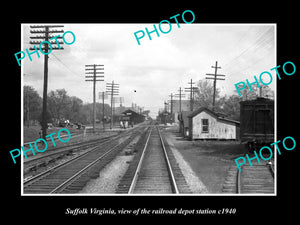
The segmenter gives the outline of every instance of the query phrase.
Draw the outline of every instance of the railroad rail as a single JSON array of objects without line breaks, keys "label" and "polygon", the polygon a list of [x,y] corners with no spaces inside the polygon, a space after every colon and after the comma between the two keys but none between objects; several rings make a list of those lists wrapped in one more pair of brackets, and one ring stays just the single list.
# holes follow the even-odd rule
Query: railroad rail
[{"label": "railroad rail", "polygon": [[[140,194],[178,194],[179,192],[177,183],[174,175],[173,168],[171,164],[167,150],[165,145],[164,140],[158,127],[156,126],[151,126],[148,131],[144,133],[143,138],[142,136],[141,141],[146,140],[142,151],[138,152],[120,183],[118,187],[117,193]],[[139,142],[138,145],[142,145]]]},{"label": "railroad rail", "polygon": [[[38,153],[35,155],[32,154],[32,151],[29,151],[26,153],[27,157],[24,161],[25,164],[29,162],[38,160],[39,159],[44,158],[57,152],[66,150],[67,152],[68,148],[70,148],[74,149],[75,148],[78,146],[79,147],[88,146],[95,143],[95,144],[100,142],[103,141],[104,141],[113,137],[116,137],[120,134],[114,134],[109,136],[91,140],[85,141],[84,141],[77,143],[68,144],[67,146],[63,146],[49,147],[46,152],[44,152],[41,154]],[[23,147],[27,146],[28,147],[30,143],[33,147],[33,143],[35,142],[28,142],[23,144]],[[81,135],[77,135],[73,137],[83,136]],[[47,143],[49,140],[50,139],[46,139]],[[55,141],[58,138],[54,138]],[[62,135],[61,137],[64,137],[65,135],[64,136]],[[27,149],[28,148],[24,149],[27,150]]]},{"label": "railroad rail", "polygon": [[[27,142],[23,143],[23,147],[28,146],[29,146],[30,143],[32,145],[36,142],[34,141],[30,141],[32,142]],[[73,138],[75,137],[79,137],[83,135],[81,134],[77,134],[77,132],[74,136],[74,133],[71,133],[71,137]],[[48,141],[52,139],[50,138],[45,138],[45,141],[49,142]],[[69,135],[62,135],[59,137],[69,137]],[[57,137],[52,137],[53,140],[57,140],[59,138]]]},{"label": "railroad rail", "polygon": [[112,135],[114,136],[105,137],[93,140],[87,141],[82,142],[65,146],[58,147],[57,149],[50,150],[44,153],[39,153],[34,157],[29,157],[23,160],[23,172],[25,181],[32,176],[54,166],[62,161],[68,160],[72,158],[75,158],[92,150],[96,146],[100,144],[104,144],[115,139],[119,135]]},{"label": "railroad rail", "polygon": [[274,172],[272,167],[268,164],[259,164],[252,162],[253,166],[247,165],[243,165],[240,172],[234,165],[228,172],[228,175],[223,186],[223,192],[227,193],[246,194],[274,194]]},{"label": "railroad rail", "polygon": [[24,194],[29,194],[31,193],[38,194],[71,193],[75,193],[82,189],[90,178],[96,177],[100,169],[104,167],[108,163],[125,147],[138,135],[140,134],[140,130],[132,130],[132,131],[104,142],[93,147],[84,153],[78,156],[45,171],[23,182],[23,190]]}]

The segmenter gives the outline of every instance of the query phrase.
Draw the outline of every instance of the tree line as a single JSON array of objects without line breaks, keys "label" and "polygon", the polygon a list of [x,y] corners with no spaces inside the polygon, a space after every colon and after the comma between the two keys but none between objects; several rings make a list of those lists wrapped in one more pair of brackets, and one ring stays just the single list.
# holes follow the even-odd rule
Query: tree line
[{"label": "tree line", "polygon": [[[58,90],[48,92],[47,111],[47,122],[56,125],[62,120],[68,120],[73,123],[78,122],[84,124],[88,124],[92,123],[93,113],[93,103],[85,103],[79,98],[75,96],[68,96],[66,89],[56,89]],[[251,93],[248,87],[241,91],[242,97],[239,97],[236,90],[230,95],[220,96],[220,91],[217,87],[216,92],[215,111],[227,115],[228,118],[239,121],[240,117],[240,101],[256,99],[259,96],[274,99],[274,92],[267,86],[263,86],[260,91],[256,86],[252,86],[253,91]],[[29,121],[41,121],[42,116],[42,99],[36,90],[30,86],[24,86],[23,112],[24,124],[28,124]],[[212,82],[205,79],[197,81],[198,90],[194,94],[194,110],[200,107],[206,107],[212,110],[213,94],[213,86]],[[104,108],[104,115],[110,115],[110,107],[108,104],[96,103],[96,120],[101,121],[103,116],[103,106]]]},{"label": "tree line", "polygon": [[[73,123],[78,122],[83,124],[87,124],[92,123],[93,113],[93,103],[85,103],[79,98],[75,96],[68,96],[66,89],[56,89],[58,90],[48,92],[47,103],[47,123],[52,123],[56,125],[63,120],[68,120]],[[41,122],[42,114],[42,99],[38,93],[33,87],[29,86],[24,86],[23,110],[24,120],[25,125],[30,121],[36,121]],[[96,120],[102,121],[102,116],[103,108],[104,106],[104,115],[110,115],[110,107],[108,104],[96,103]]]}]

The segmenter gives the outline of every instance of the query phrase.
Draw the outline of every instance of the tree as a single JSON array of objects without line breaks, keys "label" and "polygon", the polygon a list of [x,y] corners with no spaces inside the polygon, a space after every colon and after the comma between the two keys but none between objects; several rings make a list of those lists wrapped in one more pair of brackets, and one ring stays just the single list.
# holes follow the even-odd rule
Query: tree
[{"label": "tree", "polygon": [[[209,80],[203,79],[201,80],[199,80],[197,84],[198,89],[194,96],[194,104],[195,108],[203,107],[212,108],[213,100],[213,84]],[[216,90],[215,96],[216,94],[216,103],[219,96],[219,94],[220,92],[218,88]]]},{"label": "tree", "polygon": [[[46,122],[49,123],[53,123],[53,120],[50,112],[48,111],[50,110],[47,110],[46,115]],[[38,120],[39,120],[41,127],[42,125],[42,112],[39,116]]]},{"label": "tree", "polygon": [[48,104],[49,112],[50,112],[52,116],[56,121],[57,122],[62,119],[66,119],[69,115],[69,111],[71,107],[71,100],[67,93],[65,89],[58,89],[54,91],[51,91],[48,95]]},{"label": "tree", "polygon": [[274,91],[268,86],[263,86],[261,87],[262,91],[261,89],[262,94],[262,98],[263,97],[271,99],[274,99]]},{"label": "tree", "polygon": [[[85,124],[90,123],[92,123],[93,113],[93,104],[91,103],[87,103],[83,105],[81,110],[80,113],[80,119],[79,121]],[[102,121],[103,111],[103,104],[101,103],[96,103],[96,119],[100,121]],[[104,104],[104,114],[106,117],[110,116],[110,107],[108,104]]]},{"label": "tree", "polygon": [[[237,95],[237,90],[235,95],[232,95],[228,97],[226,95],[221,97],[220,96],[220,91],[217,87],[216,92],[216,98],[214,110],[216,112],[225,114],[228,118],[235,120],[239,120],[240,112],[240,106],[239,102],[243,99],[239,97]],[[195,99],[194,103],[196,107],[197,108],[202,107],[206,107],[212,109],[213,97],[213,84],[209,81],[204,79],[199,81],[197,84],[198,90],[196,94],[195,92]],[[246,98],[250,96],[252,94],[246,93]]]},{"label": "tree", "polygon": [[65,111],[65,117],[73,121],[80,121],[81,117],[80,115],[83,104],[83,101],[77,97],[73,96],[71,97],[69,97],[69,101],[70,101],[68,105],[67,104],[67,109]]},{"label": "tree", "polygon": [[[261,85],[260,85],[261,87],[259,89],[257,85],[252,85],[254,86],[251,86],[252,91],[249,90],[251,89],[247,86],[242,90],[239,91],[241,96],[240,97],[241,100],[253,100],[260,96],[263,97],[267,98],[274,99],[274,92],[269,86]],[[236,89],[234,90],[234,94],[238,95],[238,93]],[[242,84],[237,86],[239,87],[237,88],[242,88]]]},{"label": "tree", "polygon": [[23,101],[23,117],[25,122],[26,120],[28,124],[30,122],[27,120],[38,120],[42,110],[42,99],[34,88],[30,86],[26,86],[26,84],[23,89],[24,90]]},{"label": "tree", "polygon": [[[96,118],[100,120],[98,121],[102,121],[103,115],[103,104],[101,103],[96,103],[96,107],[97,111],[96,114]],[[104,116],[108,117],[109,116],[111,112],[110,107],[108,104],[104,104]]]},{"label": "tree", "polygon": [[234,120],[235,120],[239,121],[240,117],[240,98],[236,95],[232,95],[228,97],[230,98],[225,98],[224,105],[223,104],[223,109],[226,114],[230,118]]}]

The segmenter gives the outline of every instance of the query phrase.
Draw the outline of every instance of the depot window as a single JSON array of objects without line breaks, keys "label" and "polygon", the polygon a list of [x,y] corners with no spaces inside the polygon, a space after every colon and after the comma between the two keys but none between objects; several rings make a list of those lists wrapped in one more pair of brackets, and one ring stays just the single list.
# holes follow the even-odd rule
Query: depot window
[{"label": "depot window", "polygon": [[208,133],[209,131],[209,126],[208,119],[202,119],[202,132],[204,133]]}]

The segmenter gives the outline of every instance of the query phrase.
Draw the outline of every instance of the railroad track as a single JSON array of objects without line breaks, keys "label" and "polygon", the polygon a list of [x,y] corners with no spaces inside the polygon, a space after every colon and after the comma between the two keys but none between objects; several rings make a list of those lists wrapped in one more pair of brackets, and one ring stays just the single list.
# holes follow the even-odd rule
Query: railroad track
[{"label": "railroad track", "polygon": [[133,131],[125,134],[121,137],[119,136],[96,146],[90,148],[87,152],[69,160],[27,180],[23,184],[23,190],[24,194],[28,194],[32,193],[37,194],[70,193],[76,193],[84,187],[88,180],[95,177],[99,174],[99,170],[107,164],[142,131],[138,130],[133,130]]},{"label": "railroad track", "polygon": [[174,157],[168,148],[166,147],[164,139],[158,127],[156,126],[152,126],[149,130],[143,134],[137,146],[142,147],[137,153],[126,173],[120,183],[119,182],[117,193],[140,194],[178,194],[183,185],[187,191],[188,189],[187,185]]},{"label": "railroad track", "polygon": [[[116,134],[106,137],[104,137],[87,141],[82,141],[84,142],[70,144],[66,146],[52,147],[51,147],[44,152],[40,154],[41,153],[36,152],[36,155],[33,155],[31,151],[30,151],[26,153],[27,157],[28,158],[24,159],[24,164],[28,164],[34,161],[37,161],[44,158],[48,157],[52,155],[58,154],[65,151],[66,151],[70,150],[68,149],[75,150],[79,148],[88,147],[92,145],[98,144],[107,140],[118,136],[120,134]],[[25,148],[26,151],[29,148]]]},{"label": "railroad track", "polygon": [[252,161],[253,166],[247,165],[243,165],[240,172],[235,165],[228,171],[228,175],[223,186],[223,192],[227,193],[248,194],[274,194],[274,174],[273,170],[270,166],[263,163],[259,164]]},{"label": "railroad track", "polygon": [[130,130],[117,133],[119,134],[114,134],[110,136],[100,138],[81,142],[77,143],[70,144],[66,146],[62,146],[49,149],[45,152],[41,153],[37,153],[33,156],[31,151],[28,152],[28,157],[23,159],[23,172],[25,179],[42,171],[58,163],[62,160],[64,161],[67,158],[71,158],[88,151],[91,147],[96,146],[107,141],[110,141],[118,137],[122,137],[126,132],[131,132],[134,130],[142,128],[144,126],[138,126]]},{"label": "railroad track", "polygon": [[25,167],[38,164],[41,162],[44,163],[51,160],[56,157],[60,157],[64,155],[68,155],[69,154],[77,151],[78,150],[83,150],[97,145],[113,139],[114,138],[119,135],[112,135],[114,136],[105,137],[93,140],[87,141],[82,142],[59,147],[47,150],[47,152],[42,153],[38,153],[34,156],[30,155],[30,156],[23,160],[23,164]]}]

